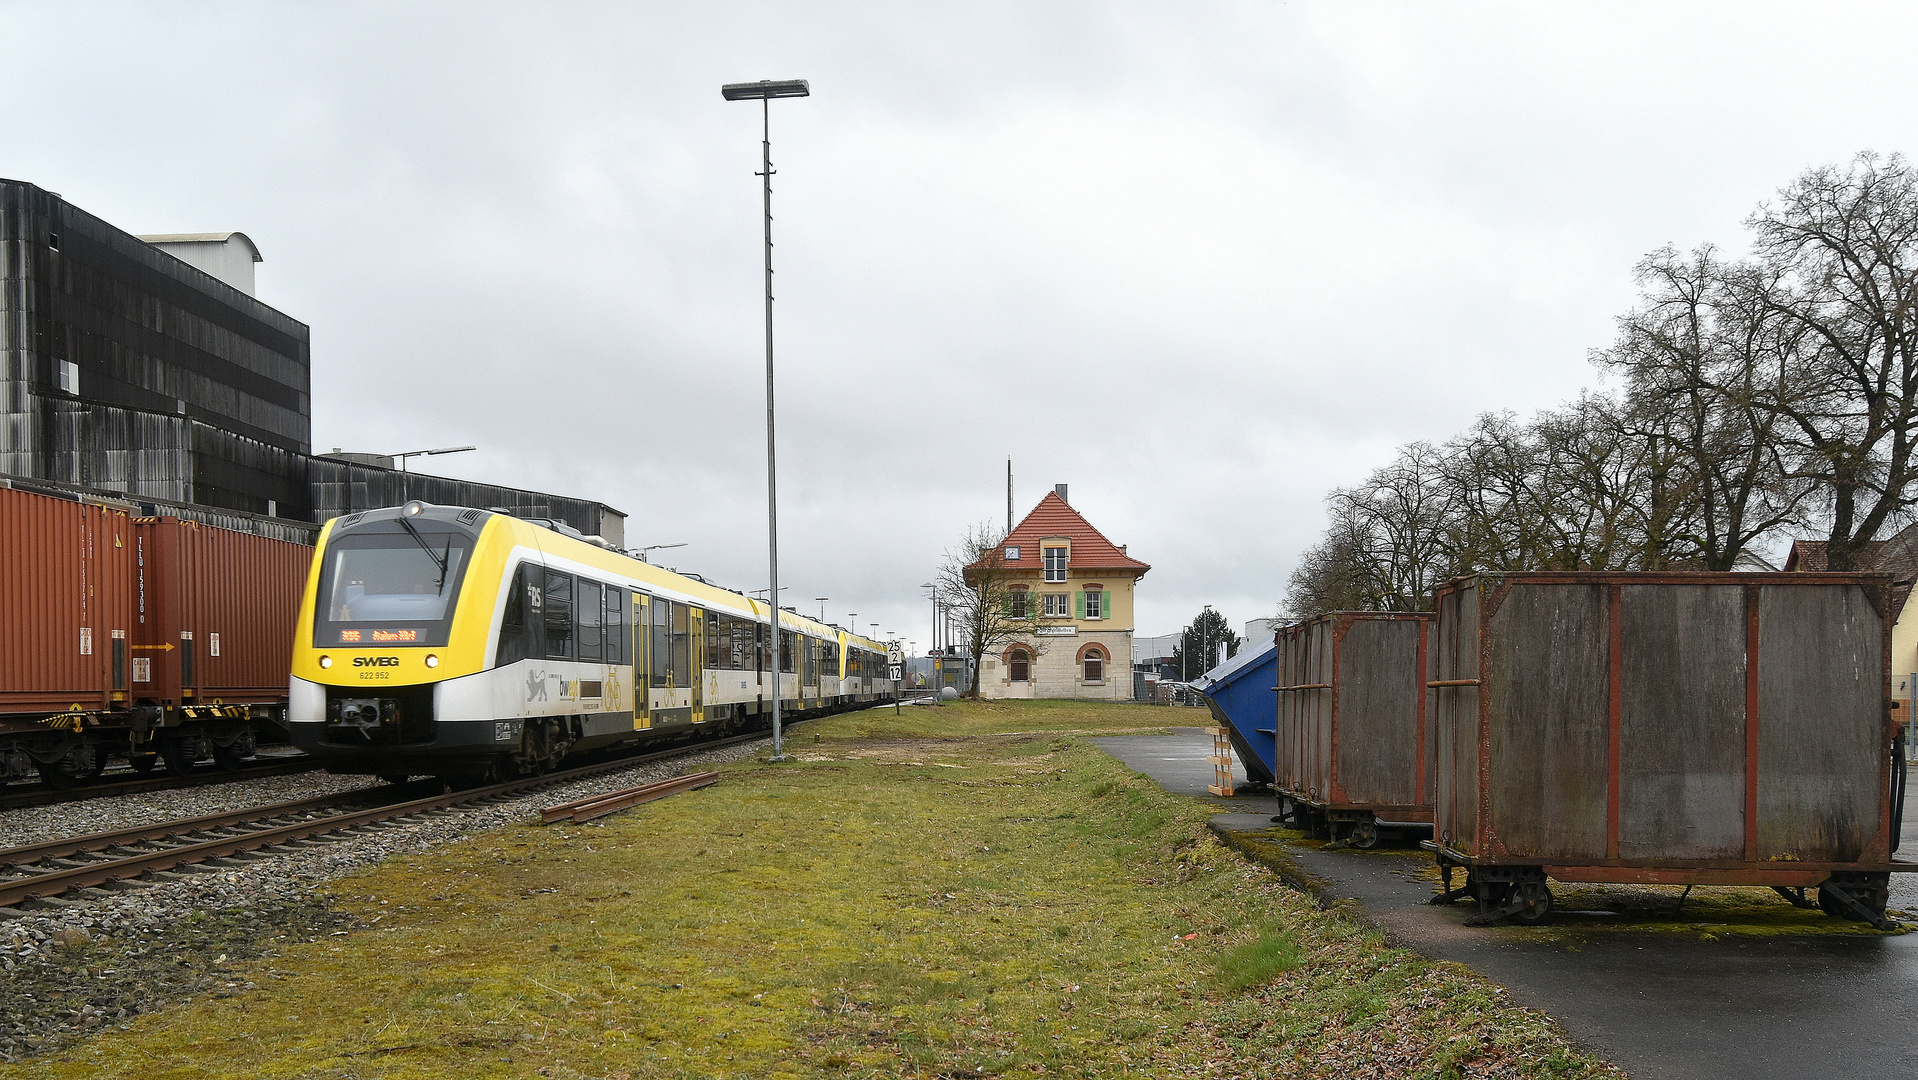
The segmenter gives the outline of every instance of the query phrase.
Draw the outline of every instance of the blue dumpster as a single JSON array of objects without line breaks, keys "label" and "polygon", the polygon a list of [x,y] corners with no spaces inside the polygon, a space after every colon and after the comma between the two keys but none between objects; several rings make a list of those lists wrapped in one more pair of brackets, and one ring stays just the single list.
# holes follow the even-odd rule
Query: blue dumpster
[{"label": "blue dumpster", "polygon": [[1277,653],[1275,642],[1267,641],[1257,647],[1246,646],[1238,654],[1191,683],[1199,691],[1219,724],[1229,729],[1231,741],[1251,784],[1273,784],[1276,764],[1275,738]]}]

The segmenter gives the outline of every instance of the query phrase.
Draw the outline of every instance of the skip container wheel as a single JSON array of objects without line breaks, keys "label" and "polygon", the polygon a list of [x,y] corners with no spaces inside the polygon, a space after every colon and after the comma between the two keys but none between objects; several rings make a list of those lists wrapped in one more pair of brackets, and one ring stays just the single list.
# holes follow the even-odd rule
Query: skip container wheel
[{"label": "skip container wheel", "polygon": [[1512,902],[1518,907],[1510,916],[1514,921],[1529,925],[1541,923],[1549,917],[1554,907],[1554,899],[1548,887],[1543,881],[1527,880],[1515,884]]},{"label": "skip container wheel", "polygon": [[1380,835],[1376,819],[1364,819],[1353,824],[1349,836],[1349,842],[1352,847],[1369,850],[1375,848],[1380,841]]}]

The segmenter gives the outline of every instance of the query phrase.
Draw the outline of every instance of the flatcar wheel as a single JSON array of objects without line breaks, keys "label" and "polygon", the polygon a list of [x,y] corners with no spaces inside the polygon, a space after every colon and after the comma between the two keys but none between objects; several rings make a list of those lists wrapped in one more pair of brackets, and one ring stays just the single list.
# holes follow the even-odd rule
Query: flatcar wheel
[{"label": "flatcar wheel", "polygon": [[238,746],[224,746],[215,743],[212,747],[212,755],[217,766],[224,771],[237,771],[243,767],[245,759],[244,751]]},{"label": "flatcar wheel", "polygon": [[1544,921],[1550,914],[1555,903],[1548,887],[1541,881],[1525,881],[1516,884],[1513,900],[1521,906],[1509,916],[1519,923],[1533,925]]},{"label": "flatcar wheel", "polygon": [[133,755],[129,760],[129,764],[135,773],[143,776],[151,773],[154,769],[159,760],[158,755],[154,753]]},{"label": "flatcar wheel", "polygon": [[72,788],[83,782],[83,777],[77,774],[63,760],[55,763],[36,763],[36,767],[43,781],[48,787],[58,790],[64,790]]},{"label": "flatcar wheel", "polygon": [[167,773],[174,776],[186,776],[192,774],[194,761],[177,739],[163,739],[156,744],[159,758]]},{"label": "flatcar wheel", "polygon": [[1348,840],[1352,847],[1369,850],[1377,847],[1380,837],[1376,819],[1366,819],[1353,823]]}]

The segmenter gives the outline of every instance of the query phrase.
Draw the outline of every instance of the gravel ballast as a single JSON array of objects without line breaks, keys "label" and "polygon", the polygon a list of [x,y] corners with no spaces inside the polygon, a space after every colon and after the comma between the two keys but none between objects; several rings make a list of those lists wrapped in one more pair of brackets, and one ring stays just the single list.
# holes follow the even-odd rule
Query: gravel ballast
[{"label": "gravel ballast", "polygon": [[[530,818],[555,804],[677,776],[704,766],[749,758],[765,749],[763,739],[639,765],[498,802],[439,811],[425,820],[392,824],[267,854],[255,861],[199,867],[121,891],[25,909],[0,909],[0,1061],[13,1062],[62,1047],[99,1030],[126,1025],[138,1014],[202,994],[224,995],[251,987],[232,967],[290,944],[352,932],[352,918],[331,908],[324,884],[390,856],[417,852]],[[11,846],[159,820],[185,818],[369,786],[369,778],[304,773],[240,784],[111,798],[0,815],[0,845]]]}]

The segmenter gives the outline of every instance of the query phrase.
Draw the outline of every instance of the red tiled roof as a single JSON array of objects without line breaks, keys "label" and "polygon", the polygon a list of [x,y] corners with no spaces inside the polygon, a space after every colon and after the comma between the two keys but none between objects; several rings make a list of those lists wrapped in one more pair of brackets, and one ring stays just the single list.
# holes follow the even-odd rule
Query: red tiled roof
[{"label": "red tiled roof", "polygon": [[1041,540],[1065,536],[1072,542],[1068,565],[1069,570],[1113,570],[1130,572],[1135,576],[1143,576],[1150,568],[1149,564],[1129,557],[1067,504],[1056,492],[1048,493],[1000,545],[1021,547],[1021,560],[1007,565],[1039,571],[1042,567]]}]

